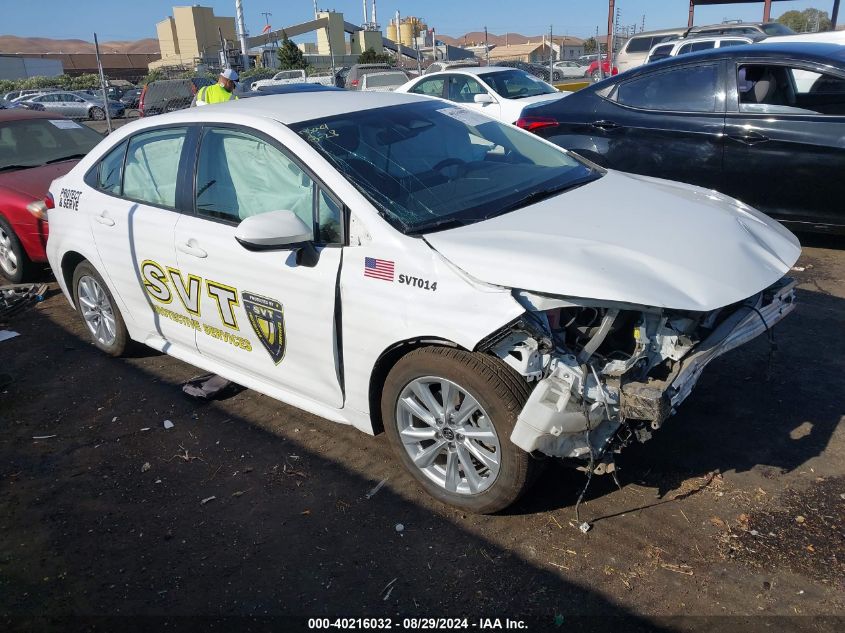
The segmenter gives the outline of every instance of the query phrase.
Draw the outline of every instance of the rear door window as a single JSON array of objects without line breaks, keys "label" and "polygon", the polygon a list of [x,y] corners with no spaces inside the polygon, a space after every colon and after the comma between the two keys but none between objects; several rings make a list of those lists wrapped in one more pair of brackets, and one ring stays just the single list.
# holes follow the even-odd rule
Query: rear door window
[{"label": "rear door window", "polygon": [[650,74],[620,84],[613,96],[614,100],[623,105],[637,108],[660,111],[701,112],[715,112],[716,108],[719,71],[717,64],[705,64],[703,65],[678,67],[670,71]]},{"label": "rear door window", "polygon": [[177,177],[181,154],[187,132],[186,128],[169,128],[139,134],[131,139],[127,153],[123,183],[123,196],[130,199],[167,208],[175,208]]}]

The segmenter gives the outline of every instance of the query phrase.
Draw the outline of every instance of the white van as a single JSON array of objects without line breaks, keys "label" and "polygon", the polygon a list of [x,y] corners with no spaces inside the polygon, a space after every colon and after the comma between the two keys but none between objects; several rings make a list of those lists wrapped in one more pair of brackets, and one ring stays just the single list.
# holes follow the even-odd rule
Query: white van
[{"label": "white van", "polygon": [[653,47],[664,42],[681,38],[688,29],[667,29],[658,31],[644,32],[635,35],[628,40],[619,52],[616,58],[616,65],[620,73],[644,64]]},{"label": "white van", "polygon": [[685,39],[667,42],[654,46],[649,53],[645,63],[649,63],[670,57],[711,49],[731,46],[751,44],[755,42],[755,38],[740,36],[716,36],[714,37],[706,37]]}]

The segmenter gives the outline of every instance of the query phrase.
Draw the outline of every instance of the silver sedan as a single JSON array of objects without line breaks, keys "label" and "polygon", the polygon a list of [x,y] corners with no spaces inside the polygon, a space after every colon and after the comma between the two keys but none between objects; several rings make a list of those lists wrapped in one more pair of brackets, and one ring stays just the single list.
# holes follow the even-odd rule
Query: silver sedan
[{"label": "silver sedan", "polygon": [[[65,92],[56,91],[34,95],[25,100],[26,102],[40,104],[47,112],[55,112],[68,118],[101,120],[105,119],[105,111],[103,101],[83,93]],[[109,101],[109,112],[111,117],[118,118],[124,116],[125,107],[121,102]]]}]

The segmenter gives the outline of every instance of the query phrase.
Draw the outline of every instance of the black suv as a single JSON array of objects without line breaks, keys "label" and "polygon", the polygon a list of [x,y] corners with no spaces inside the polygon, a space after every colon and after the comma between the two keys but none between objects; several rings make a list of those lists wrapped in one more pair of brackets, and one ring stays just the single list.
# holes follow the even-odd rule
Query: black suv
[{"label": "black suv", "polygon": [[144,87],[141,93],[138,106],[141,116],[149,116],[182,109],[189,107],[197,91],[204,86],[213,85],[213,81],[204,77],[192,77],[194,78],[152,81]]}]

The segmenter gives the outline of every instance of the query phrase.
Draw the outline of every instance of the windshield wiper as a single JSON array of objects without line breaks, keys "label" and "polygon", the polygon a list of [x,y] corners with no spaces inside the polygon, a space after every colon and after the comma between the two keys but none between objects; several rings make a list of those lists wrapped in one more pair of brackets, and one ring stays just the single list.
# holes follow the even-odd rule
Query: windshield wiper
[{"label": "windshield wiper", "polygon": [[87,155],[83,153],[78,153],[62,157],[49,160],[44,163],[45,165],[50,164],[71,160],[84,158]]},{"label": "windshield wiper", "polygon": [[414,227],[409,231],[409,235],[417,235],[426,232],[430,232],[436,230],[442,230],[464,226],[472,222],[478,221],[482,218],[463,219],[455,218],[443,218],[431,221]]},{"label": "windshield wiper", "polygon": [[485,220],[537,203],[541,201],[595,180],[599,176],[592,175],[573,181],[569,183],[533,192],[516,201],[485,216],[481,219]]}]

